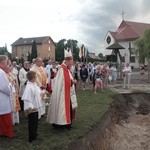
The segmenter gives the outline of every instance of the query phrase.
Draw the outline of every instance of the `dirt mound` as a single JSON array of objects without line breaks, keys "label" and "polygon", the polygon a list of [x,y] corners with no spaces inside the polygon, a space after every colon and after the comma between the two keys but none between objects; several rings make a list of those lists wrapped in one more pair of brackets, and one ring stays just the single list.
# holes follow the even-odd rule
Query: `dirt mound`
[{"label": "dirt mound", "polygon": [[150,128],[150,94],[146,93],[134,93],[130,94],[121,94],[117,95],[113,98],[108,111],[107,111],[101,119],[99,123],[98,123],[94,126],[92,131],[91,131],[86,135],[75,141],[70,144],[68,149],[71,150],[77,150],[75,149],[82,150],[124,150],[128,149],[129,150],[142,150],[140,149],[146,150],[150,149],[149,142],[150,144],[150,136],[149,132]]}]

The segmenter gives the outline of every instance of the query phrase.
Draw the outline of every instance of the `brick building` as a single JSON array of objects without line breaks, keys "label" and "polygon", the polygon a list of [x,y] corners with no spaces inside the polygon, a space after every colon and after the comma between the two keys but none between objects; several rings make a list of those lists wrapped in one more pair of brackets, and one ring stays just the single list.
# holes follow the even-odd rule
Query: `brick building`
[{"label": "brick building", "polygon": [[31,55],[32,45],[33,41],[36,41],[37,50],[38,56],[42,58],[43,59],[48,59],[46,60],[50,59],[54,61],[55,59],[55,48],[56,46],[54,42],[51,38],[50,36],[43,36],[45,37],[41,37],[25,38],[20,38],[13,43],[11,44],[12,48],[12,55],[13,57],[18,59],[23,58],[24,60],[28,60],[27,59],[29,52]]}]

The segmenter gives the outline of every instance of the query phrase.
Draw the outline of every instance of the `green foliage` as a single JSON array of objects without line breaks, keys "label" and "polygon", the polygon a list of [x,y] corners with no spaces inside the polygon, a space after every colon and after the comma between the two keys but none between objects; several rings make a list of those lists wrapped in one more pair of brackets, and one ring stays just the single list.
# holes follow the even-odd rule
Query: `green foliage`
[{"label": "green foliage", "polygon": [[147,29],[144,34],[144,46],[145,52],[145,56],[149,61],[150,59],[150,29]]},{"label": "green foliage", "polygon": [[78,42],[77,40],[71,40],[73,39],[65,40],[67,39],[63,39],[59,41],[56,45],[56,58],[55,56],[56,61],[61,62],[64,60],[64,49],[68,48],[66,47],[71,48],[73,54],[73,58],[75,61],[79,61],[79,47],[77,46]]},{"label": "green foliage", "polygon": [[3,137],[0,137],[0,149],[4,149],[17,150],[17,149],[22,150],[55,150],[53,149],[60,150],[58,149],[66,150],[69,143],[80,137],[85,135],[87,133],[92,129],[94,125],[100,121],[101,117],[106,111],[108,109],[111,98],[114,94],[113,92],[107,91],[103,92],[99,91],[95,95],[92,89],[88,89],[84,91],[81,90],[77,92],[78,103],[79,107],[78,106],[76,121],[73,122],[71,130],[67,130],[67,129],[58,131],[54,130],[50,124],[46,123],[46,117],[41,118],[39,121],[38,130],[39,140],[35,141],[36,142],[31,144],[28,142],[28,138],[27,119],[22,111],[21,113],[20,111],[20,124],[14,127],[15,132],[17,136],[17,138],[10,140]]},{"label": "green foliage", "polygon": [[149,61],[150,59],[150,40],[149,42],[150,36],[150,29],[147,29],[144,33],[144,35],[135,41],[136,54],[138,54],[139,58],[139,62],[143,62],[143,61],[146,57]]},{"label": "green foliage", "polygon": [[71,48],[73,55],[73,60],[75,61],[79,61],[79,47],[77,46],[78,42],[77,40],[69,39],[67,42],[66,46],[70,48]]},{"label": "green foliage", "polygon": [[56,49],[55,58],[56,61],[61,62],[64,60],[64,55],[65,43],[66,39],[64,39],[60,40],[56,45]]},{"label": "green foliage", "polygon": [[145,63],[145,57],[148,61],[148,80],[150,80],[150,29],[147,29],[144,33],[143,37],[140,38],[135,41],[136,51],[138,54],[139,58],[139,62],[141,63]]},{"label": "green foliage", "polygon": [[31,60],[35,58],[37,58],[38,54],[37,55],[37,50],[36,41],[33,41],[32,45],[31,56]]},{"label": "green foliage", "polygon": [[100,53],[98,54],[99,58],[103,58],[104,57],[102,53]]},{"label": "green foliage", "polygon": [[32,60],[30,52],[28,52],[27,59],[29,62],[32,62]]},{"label": "green foliage", "polygon": [[144,37],[141,37],[135,41],[136,51],[137,56],[139,57],[139,62],[142,63],[143,63],[144,59],[145,59],[145,55],[144,42]]},{"label": "green foliage", "polygon": [[3,47],[0,47],[0,55],[7,55],[10,60],[12,59],[12,54],[8,52],[7,47],[7,46]]},{"label": "green foliage", "polygon": [[7,51],[5,47],[0,47],[0,55],[5,55],[5,54]]}]

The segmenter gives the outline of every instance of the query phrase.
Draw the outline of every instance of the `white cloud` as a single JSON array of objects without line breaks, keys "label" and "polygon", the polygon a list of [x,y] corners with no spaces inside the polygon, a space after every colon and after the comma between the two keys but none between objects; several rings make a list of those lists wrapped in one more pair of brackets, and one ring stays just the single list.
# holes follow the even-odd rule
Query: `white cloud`
[{"label": "white cloud", "polygon": [[56,0],[6,0],[4,1],[0,1],[0,16],[1,20],[0,27],[0,46],[4,46],[6,42],[10,52],[11,49],[10,44],[11,44],[20,37],[50,36],[56,42],[64,38],[67,39],[73,39],[78,40],[79,44],[84,44],[89,50],[97,54],[104,51],[104,39],[106,34],[108,30],[116,30],[121,21],[121,11],[124,10],[125,12],[125,20],[147,22],[150,20],[149,10],[150,0],[144,0],[144,2],[141,0],[118,0]]}]

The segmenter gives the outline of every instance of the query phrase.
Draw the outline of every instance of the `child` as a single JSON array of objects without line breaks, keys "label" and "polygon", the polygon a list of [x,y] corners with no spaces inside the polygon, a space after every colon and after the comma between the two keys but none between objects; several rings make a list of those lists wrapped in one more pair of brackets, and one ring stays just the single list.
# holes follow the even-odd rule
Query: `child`
[{"label": "child", "polygon": [[85,86],[86,82],[86,81],[88,77],[88,71],[84,64],[81,66],[80,73],[81,80],[82,82],[83,90],[85,90],[86,84]]},{"label": "child", "polygon": [[103,90],[103,85],[102,78],[101,67],[102,66],[98,65],[95,72],[95,82],[94,93],[96,93],[97,88],[101,88],[99,89]]},{"label": "child", "polygon": [[37,77],[35,72],[34,71],[30,71],[27,73],[27,77],[28,81],[23,94],[22,99],[24,102],[24,109],[26,116],[27,114],[28,120],[28,126],[29,138],[29,142],[34,142],[32,141],[36,140],[37,135],[38,121],[38,116],[40,116],[41,115],[37,113],[39,113],[39,109],[42,107],[41,102],[41,89],[36,85],[35,80],[36,82],[36,77]]},{"label": "child", "polygon": [[140,68],[140,72],[141,76],[143,76],[145,72],[145,68],[143,64],[141,64]]}]

